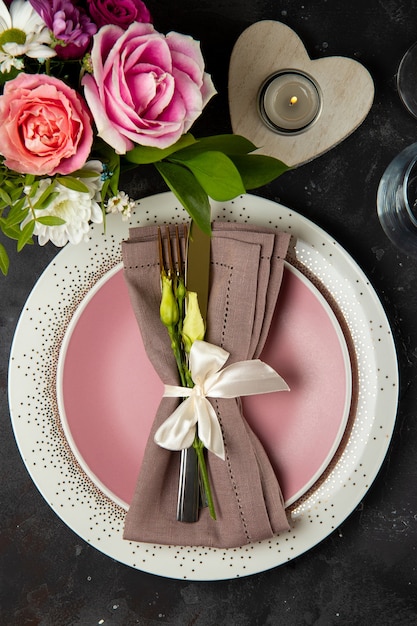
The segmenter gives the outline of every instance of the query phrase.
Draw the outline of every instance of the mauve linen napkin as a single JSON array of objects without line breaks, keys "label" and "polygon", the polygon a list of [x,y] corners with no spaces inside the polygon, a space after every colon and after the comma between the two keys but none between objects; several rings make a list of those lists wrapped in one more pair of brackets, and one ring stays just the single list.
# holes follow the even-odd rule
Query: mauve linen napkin
[{"label": "mauve linen napkin", "polygon": [[[279,483],[263,447],[242,415],[240,399],[211,399],[222,428],[226,454],[225,461],[207,452],[207,466],[212,489],[217,519],[211,519],[207,507],[201,509],[198,521],[193,523],[177,522],[176,517],[180,453],[169,451],[157,445],[153,439],[156,430],[174,410],[179,402],[177,398],[162,398],[148,440],[134,495],[125,519],[124,539],[159,544],[230,548],[269,538],[289,528]],[[290,238],[286,233],[243,224],[214,222],[211,247],[210,291],[207,319],[206,340],[225,349],[230,355],[227,365],[237,361],[258,358],[265,343],[281,285],[283,266]],[[168,335],[159,318],[160,293],[160,277],[157,247],[157,226],[131,228],[128,240],[122,243],[125,281],[149,358],[164,384],[178,384],[178,377]]]}]

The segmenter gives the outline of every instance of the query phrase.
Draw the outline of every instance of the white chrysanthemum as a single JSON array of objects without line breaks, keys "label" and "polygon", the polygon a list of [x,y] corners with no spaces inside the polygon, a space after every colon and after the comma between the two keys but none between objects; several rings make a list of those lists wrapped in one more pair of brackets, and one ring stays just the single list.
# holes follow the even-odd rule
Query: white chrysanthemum
[{"label": "white chrysanthemum", "polygon": [[131,216],[133,210],[136,206],[137,202],[131,199],[124,191],[120,191],[117,196],[110,198],[107,203],[106,212],[115,214],[118,213],[122,215],[122,221],[127,221]]},{"label": "white chrysanthemum", "polygon": [[32,58],[41,59],[53,57],[57,53],[49,46],[52,42],[50,32],[42,18],[27,0],[13,0],[9,10],[3,0],[0,0],[0,72],[9,72],[13,66],[17,69],[22,69],[23,63],[20,57],[27,56]]},{"label": "white chrysanthemum", "polygon": [[[83,169],[98,174],[94,176],[86,177],[77,176],[88,188],[89,192],[80,192],[72,190],[56,182],[54,188],[60,194],[44,209],[34,211],[37,217],[52,216],[59,217],[65,220],[65,225],[47,226],[36,222],[34,233],[38,238],[38,244],[43,245],[50,241],[58,247],[63,247],[67,242],[78,244],[83,240],[88,242],[88,234],[90,227],[90,222],[102,223],[103,216],[100,204],[101,200],[100,192],[103,182],[101,178],[102,170],[102,165],[100,161],[88,161]],[[51,179],[41,179],[36,195],[31,200],[33,205],[43,192],[51,183]],[[31,219],[31,215],[22,223],[22,227]]]}]

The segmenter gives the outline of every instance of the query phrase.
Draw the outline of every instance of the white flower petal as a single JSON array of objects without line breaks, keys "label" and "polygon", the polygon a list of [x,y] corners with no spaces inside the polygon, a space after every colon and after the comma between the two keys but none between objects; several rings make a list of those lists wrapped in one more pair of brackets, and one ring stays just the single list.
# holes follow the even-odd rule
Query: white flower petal
[{"label": "white flower petal", "polygon": [[0,32],[10,29],[12,25],[12,21],[9,10],[8,9],[3,0],[0,0]]}]

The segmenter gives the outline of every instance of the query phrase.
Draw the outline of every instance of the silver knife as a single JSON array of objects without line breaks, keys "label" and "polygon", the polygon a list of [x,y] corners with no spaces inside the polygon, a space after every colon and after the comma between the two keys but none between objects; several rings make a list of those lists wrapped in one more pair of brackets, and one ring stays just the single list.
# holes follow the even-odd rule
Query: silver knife
[{"label": "silver knife", "polygon": [[[205,323],[207,319],[207,311],[209,292],[211,236],[203,232],[196,223],[192,221],[187,244],[186,267],[186,287],[188,291],[192,291],[197,293],[200,311]],[[184,522],[197,522],[200,504],[200,484],[197,455],[193,447],[181,451],[179,487],[177,506],[177,520]]]}]

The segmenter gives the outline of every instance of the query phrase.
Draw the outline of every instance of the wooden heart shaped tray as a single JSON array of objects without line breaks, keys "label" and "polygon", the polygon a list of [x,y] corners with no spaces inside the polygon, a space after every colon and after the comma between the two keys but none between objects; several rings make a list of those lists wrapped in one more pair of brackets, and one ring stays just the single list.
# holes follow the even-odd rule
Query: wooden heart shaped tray
[{"label": "wooden heart shaped tray", "polygon": [[[374,94],[373,79],[363,65],[352,59],[338,56],[311,60],[300,38],[287,26],[279,22],[266,20],[253,24],[240,35],[232,51],[229,70],[229,105],[233,132],[244,136],[259,147],[258,153],[276,157],[293,167],[309,161],[326,152],[349,136],[364,120],[372,105]],[[321,95],[321,108],[317,119],[302,132],[282,134],[271,128],[265,123],[259,112],[259,95],[262,85],[273,75],[284,70],[301,72],[311,77],[318,87]]]}]

